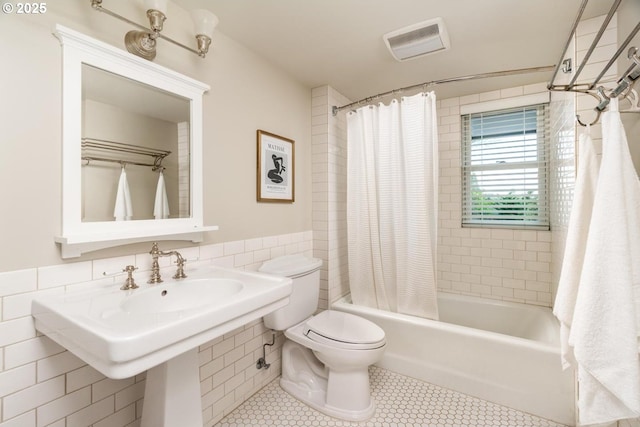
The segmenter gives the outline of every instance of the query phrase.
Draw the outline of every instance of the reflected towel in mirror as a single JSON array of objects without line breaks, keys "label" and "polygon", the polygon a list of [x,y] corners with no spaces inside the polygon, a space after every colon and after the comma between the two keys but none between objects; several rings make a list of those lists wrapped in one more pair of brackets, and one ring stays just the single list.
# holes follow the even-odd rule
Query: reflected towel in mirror
[{"label": "reflected towel in mirror", "polygon": [[154,215],[155,219],[164,219],[168,218],[170,213],[163,172],[160,170],[156,193],[154,207]]},{"label": "reflected towel in mirror", "polygon": [[117,190],[114,212],[115,221],[131,220],[133,215],[131,197],[126,175],[125,169],[123,166],[121,173]]}]

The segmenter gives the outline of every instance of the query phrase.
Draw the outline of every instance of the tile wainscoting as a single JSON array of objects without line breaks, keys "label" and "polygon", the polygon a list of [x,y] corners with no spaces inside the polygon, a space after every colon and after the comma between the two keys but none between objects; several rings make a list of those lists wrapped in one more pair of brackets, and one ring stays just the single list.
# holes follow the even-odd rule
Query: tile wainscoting
[{"label": "tile wainscoting", "polygon": [[[35,330],[30,311],[33,297],[55,294],[95,286],[119,286],[125,277],[119,273],[126,264],[138,266],[134,276],[138,282],[146,281],[152,260],[148,253],[134,255],[26,269],[0,273],[0,368],[1,427],[133,427],[139,425],[144,394],[145,374],[122,380],[113,380],[105,377],[78,358]],[[271,334],[260,319],[200,346],[200,375],[204,426],[213,426],[250,396],[280,375],[280,350],[284,336],[280,333],[273,347],[267,347],[267,361],[272,364],[269,370],[257,370],[255,364],[262,355],[262,345],[271,341]],[[186,272],[195,265],[212,265],[256,271],[263,261],[282,255],[300,253],[311,256],[313,248],[313,232],[302,232],[179,249],[188,262]],[[175,268],[166,257],[161,260],[161,274],[172,275]]]}]

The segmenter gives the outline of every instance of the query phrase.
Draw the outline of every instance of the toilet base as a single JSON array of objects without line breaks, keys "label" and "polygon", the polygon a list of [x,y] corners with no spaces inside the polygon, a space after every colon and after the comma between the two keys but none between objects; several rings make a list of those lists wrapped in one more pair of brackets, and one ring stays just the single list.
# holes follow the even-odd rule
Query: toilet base
[{"label": "toilet base", "polygon": [[351,421],[364,421],[370,418],[375,412],[375,405],[370,395],[368,367],[341,372],[330,370],[317,359],[310,349],[288,340],[283,344],[282,375],[280,385],[286,392],[307,405],[323,413],[336,418]]}]

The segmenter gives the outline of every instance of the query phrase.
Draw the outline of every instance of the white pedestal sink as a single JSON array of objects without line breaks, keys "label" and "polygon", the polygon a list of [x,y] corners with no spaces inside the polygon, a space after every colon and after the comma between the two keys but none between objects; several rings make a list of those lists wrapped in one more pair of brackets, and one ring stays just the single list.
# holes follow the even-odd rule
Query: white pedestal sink
[{"label": "white pedestal sink", "polygon": [[128,291],[119,290],[119,285],[34,299],[32,309],[36,328],[109,378],[118,379],[130,377],[148,371],[141,427],[202,427],[202,415],[197,347],[204,343],[288,304],[291,287],[291,279],[250,272],[211,267],[188,272],[191,277],[177,281],[173,280],[154,285],[144,285],[139,289]]}]

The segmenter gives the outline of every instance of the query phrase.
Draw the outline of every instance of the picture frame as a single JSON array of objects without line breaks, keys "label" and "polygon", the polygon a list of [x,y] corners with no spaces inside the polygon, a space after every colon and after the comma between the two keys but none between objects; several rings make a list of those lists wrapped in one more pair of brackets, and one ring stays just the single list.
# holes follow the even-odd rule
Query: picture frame
[{"label": "picture frame", "polygon": [[257,130],[257,202],[263,202],[286,203],[293,203],[295,199],[295,141],[263,130]]}]

